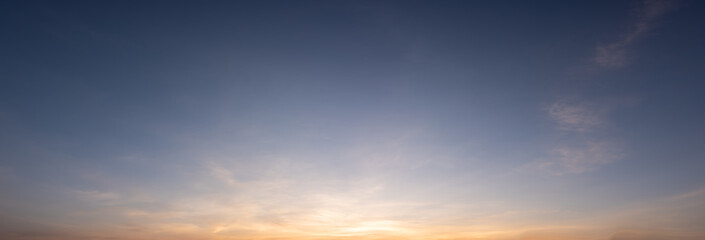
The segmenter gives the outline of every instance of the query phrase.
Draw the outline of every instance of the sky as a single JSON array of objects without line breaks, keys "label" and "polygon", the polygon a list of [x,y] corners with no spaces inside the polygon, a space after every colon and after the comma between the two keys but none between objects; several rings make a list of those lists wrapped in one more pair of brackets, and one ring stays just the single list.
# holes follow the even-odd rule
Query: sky
[{"label": "sky", "polygon": [[0,2],[0,239],[25,240],[101,239],[320,240],[557,240],[705,240],[705,41],[705,1],[505,1],[73,1],[28,0]]}]

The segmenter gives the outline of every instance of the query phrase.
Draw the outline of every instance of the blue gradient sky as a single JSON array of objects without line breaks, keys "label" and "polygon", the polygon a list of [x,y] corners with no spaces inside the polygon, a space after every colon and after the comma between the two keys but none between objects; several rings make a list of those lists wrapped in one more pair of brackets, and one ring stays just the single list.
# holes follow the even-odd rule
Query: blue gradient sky
[{"label": "blue gradient sky", "polygon": [[0,239],[27,239],[539,239],[625,240],[630,239],[700,239],[705,238],[705,95],[705,1],[641,1],[155,1],[4,1],[0,8]]}]

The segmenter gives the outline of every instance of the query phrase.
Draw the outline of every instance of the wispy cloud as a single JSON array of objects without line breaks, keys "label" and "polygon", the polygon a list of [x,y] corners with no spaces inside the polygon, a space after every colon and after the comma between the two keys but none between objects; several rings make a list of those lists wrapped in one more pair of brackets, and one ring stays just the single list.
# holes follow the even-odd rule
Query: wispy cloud
[{"label": "wispy cloud", "polygon": [[215,178],[229,185],[233,186],[238,184],[239,183],[235,180],[234,175],[229,169],[225,168],[214,162],[209,162],[208,161],[207,166],[210,171],[211,175]]},{"label": "wispy cloud", "polygon": [[599,130],[609,124],[609,116],[615,111],[636,105],[640,100],[635,97],[627,97],[594,99],[588,100],[574,97],[572,98],[560,98],[546,107],[545,110],[548,115],[555,123],[558,130],[567,132],[571,132],[579,134],[585,134]]},{"label": "wispy cloud", "polygon": [[648,0],[643,2],[636,10],[638,17],[630,27],[628,31],[624,32],[616,41],[596,46],[593,61],[599,66],[609,68],[617,68],[625,66],[629,61],[627,54],[629,46],[636,40],[640,38],[652,28],[655,21],[663,15],[675,9],[677,5],[676,1],[666,0]]},{"label": "wispy cloud", "polygon": [[621,148],[615,143],[608,141],[601,141],[597,142],[588,142],[580,146],[560,147],[549,150],[549,157],[532,163],[533,167],[546,171],[554,175],[576,174],[590,171],[618,160],[622,158],[624,154]]},{"label": "wispy cloud", "polygon": [[558,100],[549,106],[547,109],[548,114],[556,123],[560,130],[569,131],[584,132],[592,130],[605,123],[604,120],[605,109],[599,108],[593,103],[584,101],[578,102],[571,102],[567,100]]},{"label": "wispy cloud", "polygon": [[[574,174],[595,170],[599,167],[618,160],[625,155],[619,146],[614,145],[614,140],[594,137],[599,133],[605,135],[609,120],[610,113],[617,109],[633,105],[637,102],[635,98],[606,99],[594,99],[578,97],[567,98],[561,97],[545,108],[548,117],[555,123],[556,129],[563,135],[562,144],[547,151],[548,157],[532,162],[526,166],[547,171],[555,175]],[[596,65],[605,68],[617,68],[625,66],[628,62],[627,52],[631,44],[652,29],[657,19],[676,8],[678,2],[669,0],[645,0],[635,10],[636,18],[626,31],[619,36],[615,41],[595,46],[595,54],[592,60]]]},{"label": "wispy cloud", "polygon": [[705,188],[701,188],[690,192],[674,196],[669,199],[671,201],[676,201],[694,198],[697,197],[701,197],[705,196]]},{"label": "wispy cloud", "polygon": [[79,197],[79,198],[87,200],[104,201],[117,200],[121,198],[120,194],[114,193],[114,192],[92,191],[76,191],[76,193]]},{"label": "wispy cloud", "polygon": [[633,97],[609,98],[594,100],[588,100],[575,97],[571,98],[560,98],[544,108],[549,119],[554,123],[555,129],[561,135],[561,142],[548,149],[545,157],[532,162],[522,167],[522,169],[530,169],[543,171],[553,175],[577,174],[592,171],[623,158],[625,154],[619,141],[607,137],[611,122],[610,116],[617,110],[633,106],[638,103],[638,99]]}]

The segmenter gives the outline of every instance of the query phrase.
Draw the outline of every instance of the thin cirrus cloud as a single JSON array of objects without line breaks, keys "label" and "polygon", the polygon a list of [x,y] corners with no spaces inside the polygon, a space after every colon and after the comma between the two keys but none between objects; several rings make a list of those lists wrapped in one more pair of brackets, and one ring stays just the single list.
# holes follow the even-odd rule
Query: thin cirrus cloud
[{"label": "thin cirrus cloud", "polygon": [[561,137],[561,141],[548,150],[545,157],[530,163],[524,168],[535,169],[554,175],[563,175],[578,174],[596,170],[601,167],[622,159],[625,155],[622,144],[618,140],[609,138],[597,138],[598,135],[608,135],[611,123],[610,116],[617,110],[633,106],[637,103],[639,99],[627,97],[598,101],[567,99],[560,99],[545,108],[546,113]]},{"label": "thin cirrus cloud", "polygon": [[621,159],[624,154],[622,149],[618,145],[613,142],[607,141],[590,141],[577,146],[557,147],[549,151],[550,158],[538,161],[535,166],[554,175],[578,174],[594,170],[600,167]]},{"label": "thin cirrus cloud", "polygon": [[562,98],[554,102],[545,108],[546,113],[554,123],[557,130],[564,132],[580,134],[587,134],[591,132],[606,130],[605,128],[609,126],[610,120],[610,115],[619,110],[635,106],[639,103],[639,98],[630,96],[625,97],[609,98],[604,98],[596,100],[592,100],[575,98]]},{"label": "thin cirrus cloud", "polygon": [[555,121],[558,129],[563,131],[580,132],[586,132],[591,131],[605,123],[604,116],[607,109],[599,108],[592,103],[584,101],[576,102],[572,102],[565,100],[559,100],[550,105],[546,110],[551,119]]},{"label": "thin cirrus cloud", "polygon": [[629,30],[622,34],[616,41],[599,45],[595,47],[595,55],[593,59],[594,63],[601,67],[608,68],[618,68],[629,64],[628,49],[633,42],[640,38],[652,28],[653,28],[654,22],[662,16],[676,8],[676,1],[662,0],[650,0],[643,2],[641,7],[636,10],[639,15],[636,21],[631,25]]},{"label": "thin cirrus cloud", "polygon": [[[618,101],[606,101],[602,99],[583,98],[583,100],[573,100],[576,98],[559,98],[546,108],[547,115],[554,123],[557,130],[569,139],[575,140],[570,142],[578,142],[567,145],[562,144],[549,150],[547,158],[532,163],[529,165],[556,175],[575,174],[591,171],[620,159],[624,157],[624,153],[614,140],[595,139],[594,132],[606,133],[606,127],[610,123],[608,115],[616,109],[634,105],[635,101],[628,98]],[[639,15],[628,31],[620,35],[617,41],[604,44],[600,44],[595,47],[595,55],[593,59],[594,64],[602,68],[611,69],[623,67],[627,65],[629,61],[627,54],[628,49],[633,42],[640,38],[652,28],[657,19],[676,8],[676,2],[667,0],[649,0],[641,3],[639,7],[634,10]]]}]

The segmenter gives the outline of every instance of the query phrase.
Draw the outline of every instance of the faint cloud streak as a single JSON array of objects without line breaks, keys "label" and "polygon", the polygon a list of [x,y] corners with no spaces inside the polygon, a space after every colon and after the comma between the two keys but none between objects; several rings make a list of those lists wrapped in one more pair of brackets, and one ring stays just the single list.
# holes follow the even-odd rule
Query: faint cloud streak
[{"label": "faint cloud streak", "polygon": [[547,109],[549,115],[557,124],[559,129],[565,131],[569,131],[584,132],[592,130],[604,123],[603,117],[605,110],[596,108],[593,104],[586,102],[571,103],[565,100],[559,100],[550,105]]},{"label": "faint cloud streak", "polygon": [[624,154],[620,147],[609,141],[602,141],[598,142],[587,142],[584,146],[564,147],[554,148],[548,152],[551,157],[532,163],[535,167],[548,172],[554,175],[577,174],[587,172],[618,160],[622,158]]},{"label": "faint cloud streak", "polygon": [[622,34],[619,39],[613,42],[596,46],[593,61],[599,66],[607,68],[617,68],[622,67],[628,64],[627,49],[633,42],[641,37],[653,27],[654,21],[663,15],[675,9],[677,5],[676,1],[666,0],[648,0],[643,2],[637,10],[638,14],[637,20],[630,26],[630,30]]},{"label": "faint cloud streak", "polygon": [[625,156],[623,146],[605,135],[610,125],[610,116],[615,110],[634,106],[640,101],[636,97],[609,98],[594,100],[586,100],[574,97],[572,98],[561,98],[544,108],[548,117],[554,122],[557,132],[561,133],[561,143],[550,148],[547,152],[547,157],[532,162],[522,167],[523,170],[530,169],[543,171],[555,175],[579,174],[591,171],[613,162],[617,161]]}]

